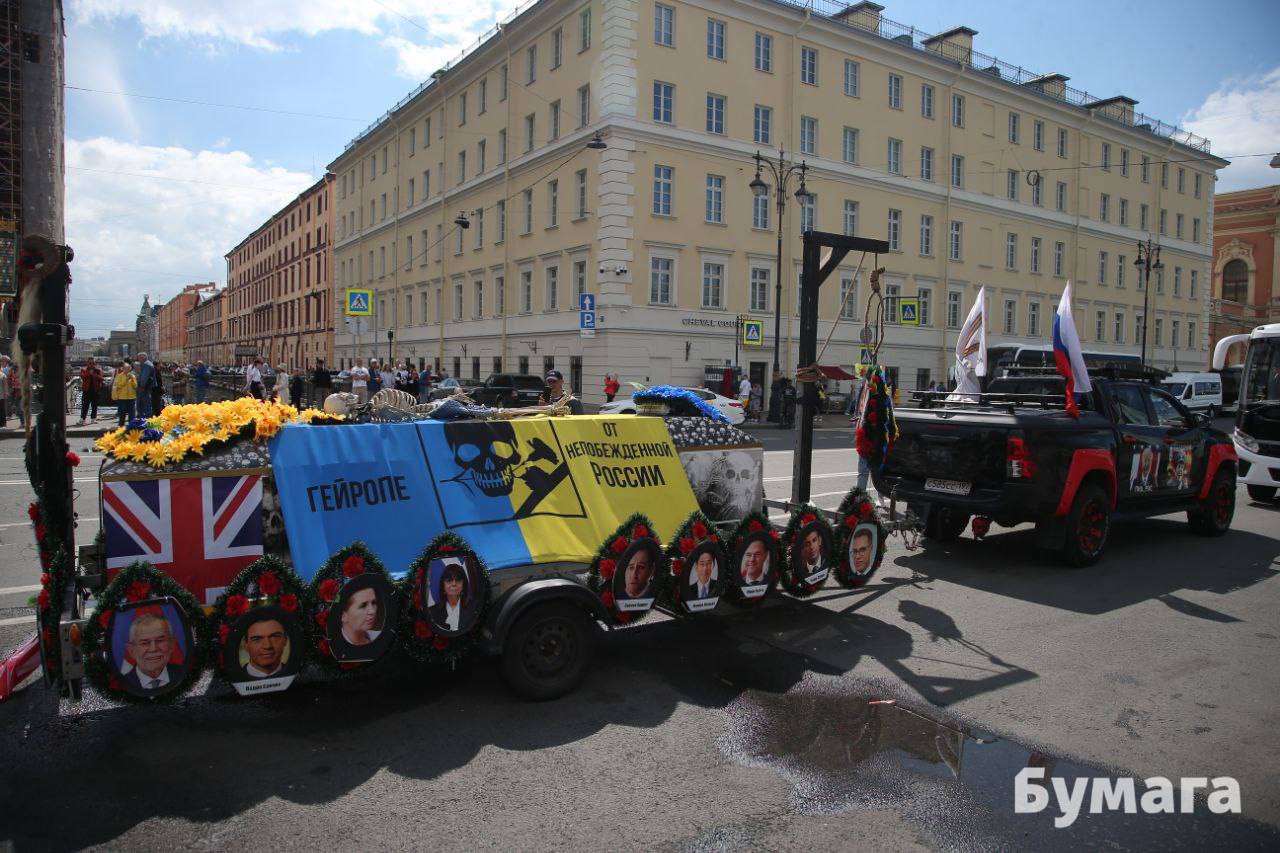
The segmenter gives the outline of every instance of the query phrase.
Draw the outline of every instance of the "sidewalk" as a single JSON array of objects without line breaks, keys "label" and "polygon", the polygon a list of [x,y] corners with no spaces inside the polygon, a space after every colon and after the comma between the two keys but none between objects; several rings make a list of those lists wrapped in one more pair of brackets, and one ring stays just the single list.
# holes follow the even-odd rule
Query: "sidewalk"
[{"label": "sidewalk", "polygon": [[[78,418],[68,419],[66,435],[71,438],[96,438],[108,431],[117,428],[116,417],[113,413],[109,416],[100,416],[96,422],[75,425]],[[11,417],[6,427],[0,427],[0,439],[14,438],[21,437],[22,433],[15,418]]]}]

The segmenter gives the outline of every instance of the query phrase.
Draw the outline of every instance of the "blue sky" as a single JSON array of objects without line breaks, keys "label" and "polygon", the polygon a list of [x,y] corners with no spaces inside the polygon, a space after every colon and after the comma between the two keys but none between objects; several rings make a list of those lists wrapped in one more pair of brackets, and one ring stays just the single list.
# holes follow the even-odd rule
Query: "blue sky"
[{"label": "blue sky", "polygon": [[[223,254],[322,171],[352,137],[516,6],[511,0],[452,3],[430,0],[68,0],[67,86],[314,114],[286,115],[69,90],[67,94],[68,182],[68,241],[78,250],[73,320],[86,336],[131,324],[144,292],[163,301],[187,282],[225,279]],[[1140,101],[1139,110],[1212,138],[1215,154],[1260,153],[1280,145],[1280,2],[1078,2],[1074,4],[887,2],[884,16],[932,33],[960,23],[978,30],[975,49],[1039,72],[1059,71],[1071,77],[1071,84],[1099,96],[1126,94]],[[1261,157],[1224,169],[1217,191],[1280,181]]]}]

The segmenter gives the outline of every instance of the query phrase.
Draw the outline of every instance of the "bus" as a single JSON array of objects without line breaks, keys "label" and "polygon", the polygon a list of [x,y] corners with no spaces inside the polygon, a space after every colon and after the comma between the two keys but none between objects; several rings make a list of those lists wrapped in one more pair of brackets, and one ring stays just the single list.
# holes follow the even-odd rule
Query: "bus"
[{"label": "bus", "polygon": [[1218,342],[1214,350],[1213,369],[1222,372],[1228,351],[1234,344],[1247,342],[1247,351],[1241,373],[1233,439],[1238,458],[1238,479],[1244,482],[1251,499],[1264,502],[1274,501],[1280,485],[1280,323],[1257,326],[1250,333],[1225,337]]}]

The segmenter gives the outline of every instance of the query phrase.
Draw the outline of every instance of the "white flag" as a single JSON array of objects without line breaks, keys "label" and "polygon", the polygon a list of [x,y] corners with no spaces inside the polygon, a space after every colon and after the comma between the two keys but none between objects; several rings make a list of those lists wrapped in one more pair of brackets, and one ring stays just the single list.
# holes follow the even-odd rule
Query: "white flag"
[{"label": "white flag", "polygon": [[956,365],[955,366],[956,392],[971,393],[979,393],[981,389],[979,378],[986,375],[987,363],[987,354],[985,334],[985,285],[980,290],[974,303],[960,331],[955,350]]},{"label": "white flag", "polygon": [[1072,284],[1068,279],[1054,318],[1052,338],[1056,369],[1066,379],[1066,408],[1072,414],[1078,416],[1078,410],[1074,398],[1074,393],[1090,392],[1091,384],[1083,356],[1081,344],[1074,323],[1072,312]]}]

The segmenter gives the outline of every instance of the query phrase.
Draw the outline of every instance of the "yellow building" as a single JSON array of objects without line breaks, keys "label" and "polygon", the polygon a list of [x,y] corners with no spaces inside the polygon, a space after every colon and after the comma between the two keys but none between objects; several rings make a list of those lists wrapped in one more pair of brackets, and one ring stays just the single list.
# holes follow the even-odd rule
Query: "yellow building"
[{"label": "yellow building", "polygon": [[[336,287],[374,290],[372,319],[339,318],[334,350],[340,363],[393,353],[465,378],[560,368],[589,403],[599,402],[606,371],[626,381],[701,383],[706,368],[738,362],[768,386],[774,354],[777,198],[753,196],[754,153],[805,161],[808,200],[797,202],[798,179],[786,186],[781,295],[781,370],[794,369],[801,228],[888,239],[895,248],[882,258],[888,296],[919,299],[919,327],[902,325],[892,303],[882,359],[909,389],[947,377],[957,330],[980,285],[988,286],[988,342],[1047,344],[1053,311],[1067,279],[1075,281],[1076,324],[1088,350],[1138,352],[1145,294],[1150,299],[1149,341],[1157,365],[1204,361],[1214,175],[1227,162],[1210,154],[1207,141],[1136,113],[1131,97],[1097,99],[1069,87],[1063,74],[1034,75],[974,51],[974,30],[961,26],[931,37],[882,17],[879,4],[778,3],[759,0],[594,0],[590,3],[543,0],[502,25],[476,48],[411,94],[356,139],[329,167],[336,175]],[[869,265],[855,281],[856,256],[822,289],[820,337],[840,318],[825,363],[856,362]],[[1134,245],[1150,236],[1161,244],[1164,269],[1153,274],[1150,295],[1141,288]],[[734,349],[737,315],[763,320],[765,345]],[[597,313],[594,337],[579,332],[579,293],[591,293]],[[608,147],[587,147],[598,132]]]}]

